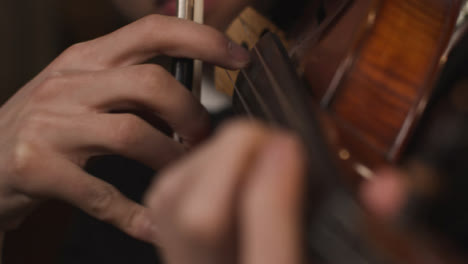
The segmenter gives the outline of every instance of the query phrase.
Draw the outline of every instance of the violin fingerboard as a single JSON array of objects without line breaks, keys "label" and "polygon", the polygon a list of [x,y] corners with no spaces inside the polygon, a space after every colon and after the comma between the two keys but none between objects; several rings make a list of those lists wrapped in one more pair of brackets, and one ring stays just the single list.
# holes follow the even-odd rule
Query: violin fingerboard
[{"label": "violin fingerboard", "polygon": [[355,201],[352,195],[346,191],[344,183],[340,181],[336,165],[330,153],[315,113],[308,100],[308,95],[281,43],[273,33],[267,33],[252,50],[252,63],[240,74],[235,86],[234,99],[234,107],[237,112],[246,114],[251,117],[263,120],[274,126],[293,131],[301,138],[307,151],[308,171],[308,190],[309,196],[305,202],[307,208],[305,213],[306,225],[306,247],[312,259],[320,259],[326,263],[341,264],[355,264],[374,263],[383,264],[390,263],[383,258],[378,250],[370,245],[366,235],[363,231],[365,226],[364,213]]}]

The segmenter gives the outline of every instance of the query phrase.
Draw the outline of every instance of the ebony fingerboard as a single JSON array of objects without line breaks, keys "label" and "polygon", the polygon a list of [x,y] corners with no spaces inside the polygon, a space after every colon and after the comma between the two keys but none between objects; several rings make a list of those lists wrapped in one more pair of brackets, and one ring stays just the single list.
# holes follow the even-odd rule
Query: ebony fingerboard
[{"label": "ebony fingerboard", "polygon": [[291,130],[301,138],[307,151],[308,171],[308,195],[305,215],[307,231],[305,235],[306,247],[311,258],[322,263],[344,264],[377,263],[389,263],[366,240],[362,232],[363,223],[362,218],[364,214],[351,195],[340,182],[335,164],[329,152],[316,116],[308,100],[309,96],[294,69],[285,50],[278,39],[273,33],[267,33],[252,50],[252,63],[239,74],[234,95],[234,107],[238,113],[248,115],[265,121],[276,127]]}]

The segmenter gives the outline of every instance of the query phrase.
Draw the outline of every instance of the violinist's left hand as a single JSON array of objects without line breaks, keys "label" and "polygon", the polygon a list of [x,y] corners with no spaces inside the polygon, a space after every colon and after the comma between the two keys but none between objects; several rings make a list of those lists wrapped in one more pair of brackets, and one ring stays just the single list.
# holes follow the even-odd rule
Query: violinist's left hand
[{"label": "violinist's left hand", "polygon": [[292,136],[279,132],[272,131],[258,124],[243,122],[228,126],[213,140],[177,166],[162,173],[147,195],[146,202],[151,211],[151,216],[156,226],[154,244],[160,248],[167,263],[176,264],[215,264],[228,263],[257,264],[271,264],[280,263],[297,264],[301,263],[301,198],[303,191],[304,164],[300,145]]},{"label": "violinist's left hand", "polygon": [[[160,249],[166,262],[170,264],[274,264],[278,263],[296,264],[303,263],[302,240],[301,205],[303,189],[304,164],[301,147],[294,137],[281,132],[269,130],[259,124],[244,122],[239,122],[225,128],[217,137],[176,166],[161,175],[147,194],[146,202],[149,207],[151,217],[157,229],[152,243]],[[375,179],[364,184],[360,194],[364,206],[383,223],[391,224],[396,218],[408,198],[408,188],[403,174],[395,169],[385,169],[376,173]],[[457,263],[467,263],[458,256],[432,248],[434,252],[427,251],[416,245],[410,251],[414,263],[432,263],[436,264]]]}]

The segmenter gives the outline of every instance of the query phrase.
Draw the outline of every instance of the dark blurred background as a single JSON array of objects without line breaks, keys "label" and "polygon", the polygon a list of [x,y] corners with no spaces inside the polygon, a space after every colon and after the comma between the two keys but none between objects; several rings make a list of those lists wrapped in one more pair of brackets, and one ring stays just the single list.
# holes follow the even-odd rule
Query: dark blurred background
[{"label": "dark blurred background", "polygon": [[[110,0],[24,0],[20,1],[12,0],[0,0],[0,88],[0,103],[2,104],[20,88],[37,74],[59,54],[66,48],[74,43],[92,39],[110,32],[129,22],[117,12]],[[74,259],[78,262],[91,263],[85,259],[79,259],[75,257],[63,257],[64,252],[72,254],[77,250],[69,247],[86,241],[96,247],[96,250],[112,250],[112,245],[103,245],[107,240],[99,241],[100,237],[95,230],[101,227],[79,211],[73,209],[69,206],[58,202],[47,202],[38,210],[17,230],[8,233],[5,240],[4,259],[4,264],[29,263],[71,263],[70,258]],[[151,173],[144,168],[139,168],[141,176],[135,176],[134,180],[138,181],[141,188],[148,184]],[[105,226],[113,240],[125,240],[125,236],[119,234],[109,226]],[[94,228],[84,231],[73,227],[77,222]],[[96,259],[100,263],[116,263],[104,256],[104,261]],[[127,169],[126,173],[135,172],[132,168]],[[115,164],[115,157],[107,162]],[[125,189],[126,185],[123,181],[121,188]],[[132,243],[133,247],[139,247],[139,244]],[[134,263],[130,259],[124,263]],[[69,246],[64,251],[64,245]],[[108,174],[108,170],[101,173]],[[148,248],[144,252],[150,252]]]},{"label": "dark blurred background", "polygon": [[10,0],[0,0],[0,34],[1,38],[0,45],[0,78],[1,82],[0,99],[2,103],[42,69],[55,57],[68,46],[74,43],[91,39],[110,32],[127,23],[120,15],[109,0],[67,0],[63,1],[57,0],[24,0],[20,1]]}]

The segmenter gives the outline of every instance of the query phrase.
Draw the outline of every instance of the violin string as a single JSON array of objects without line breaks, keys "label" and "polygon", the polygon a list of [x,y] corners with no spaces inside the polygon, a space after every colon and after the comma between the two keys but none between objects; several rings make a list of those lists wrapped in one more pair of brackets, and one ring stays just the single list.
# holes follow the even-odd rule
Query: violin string
[{"label": "violin string", "polygon": [[[288,98],[284,90],[282,90],[280,85],[273,72],[266,62],[264,56],[260,52],[254,44],[253,49],[259,58],[262,65],[266,73],[267,77],[271,83],[273,90],[280,104],[280,106],[289,116],[287,121],[292,123],[290,123],[294,129],[301,130],[296,132],[303,132],[302,136],[306,135],[303,139],[309,147],[317,147],[312,143],[316,143],[314,141],[310,141],[310,137],[314,135],[307,132],[310,132],[310,126],[308,126],[309,122],[303,122],[300,117],[304,117],[302,116],[300,111],[295,111],[297,110],[292,104],[291,100],[283,100],[283,98]],[[347,238],[343,236],[337,236],[336,239],[338,244],[348,246],[349,242]],[[321,228],[327,228],[327,230],[332,228],[336,229],[336,226],[332,224],[331,227],[327,225],[326,226],[322,224]],[[332,222],[333,223],[342,219],[338,216],[333,215]],[[243,25],[244,31],[246,31],[245,23],[241,18],[240,20]],[[255,86],[249,82],[250,87],[255,90]],[[335,208],[331,209],[327,209],[333,213]],[[355,232],[351,228],[351,232]],[[338,204],[342,205],[342,203]],[[341,223],[342,221],[338,222]]]},{"label": "violin string", "polygon": [[[283,99],[287,97],[282,90],[280,85],[267,63],[265,61],[263,56],[254,44],[253,49],[259,58],[259,59],[272,86],[274,92],[280,104],[280,107],[286,112],[286,116],[298,127],[302,127],[302,123],[297,116],[293,106]],[[245,34],[249,37],[253,44],[253,39],[248,32],[246,22],[240,17],[240,21]],[[251,82],[249,82],[250,87],[254,90],[256,90],[255,85]]]},{"label": "violin string", "polygon": [[[275,121],[274,115],[268,109],[267,105],[264,101],[258,90],[253,82],[249,77],[247,73],[242,68],[241,72],[244,76],[249,86],[253,92],[254,93],[254,97],[258,100],[263,111],[268,117],[269,121],[273,123],[278,123]],[[245,20],[241,17],[239,17],[239,21],[241,22],[242,28],[246,37],[247,37],[252,44],[252,46],[255,51],[257,55],[261,56],[256,48],[254,39],[247,27],[247,24]],[[265,65],[261,65],[264,67],[265,69]]]},{"label": "violin string", "polygon": [[264,69],[271,84],[274,92],[280,104],[282,110],[285,111],[285,115],[287,116],[289,121],[297,128],[303,127],[303,120],[300,119],[298,113],[294,107],[290,103],[290,101],[283,99],[287,96],[281,88],[273,73],[269,67],[266,63],[263,57],[259,52],[257,48],[254,48],[259,56],[260,61],[264,67]]},{"label": "violin string", "polygon": [[263,98],[260,94],[257,88],[254,84],[253,82],[246,72],[242,68],[241,72],[244,77],[249,85],[254,96],[257,100],[260,106],[267,118],[269,122],[275,124],[277,123],[274,118],[274,116],[270,110],[269,109],[266,103],[263,99]]},{"label": "violin string", "polygon": [[247,113],[247,114],[249,118],[253,118],[253,114],[248,105],[244,97],[241,92],[238,88],[229,72],[226,70],[224,70],[227,76],[231,83],[233,90],[238,96],[242,105]]},{"label": "violin string", "polygon": [[[231,83],[231,85],[235,93],[238,95],[242,105],[244,107],[250,118],[252,118],[255,116],[249,107],[246,100],[241,91],[237,86],[234,81],[232,77],[226,69],[225,72],[229,79]],[[273,124],[274,124],[278,123],[274,120],[273,115],[266,105],[266,104],[262,98],[259,94],[257,89],[253,88],[252,89],[253,94],[254,92],[254,98],[257,99],[259,105],[262,110],[266,116],[267,120],[268,121]],[[243,72],[242,72],[246,79],[246,80],[251,88],[252,86],[252,81],[245,72],[244,70]]]},{"label": "violin string", "polygon": [[297,45],[290,50],[289,54],[290,58],[301,56],[306,52],[305,48],[309,49],[311,47],[316,45],[321,39],[323,35],[331,26],[350,3],[350,0],[343,0],[337,9],[333,14],[326,17],[326,18],[312,34],[306,34],[301,40],[297,41]]},{"label": "violin string", "polygon": [[[266,115],[267,121],[271,122],[273,124],[278,124],[275,120],[274,116],[263,99],[263,98],[259,92],[259,91],[249,76],[244,69],[241,69],[240,71],[246,80],[253,93],[254,97],[257,101],[259,103],[260,107],[265,115]],[[251,43],[255,43],[252,37],[248,34],[248,30],[245,28],[246,24],[244,20],[240,16],[239,20],[241,21],[245,35],[250,39]],[[226,71],[233,85],[234,90],[237,91],[237,95],[241,94],[240,90],[235,84],[228,72]],[[245,99],[244,102],[246,102]],[[255,44],[254,46],[255,49]]]}]

